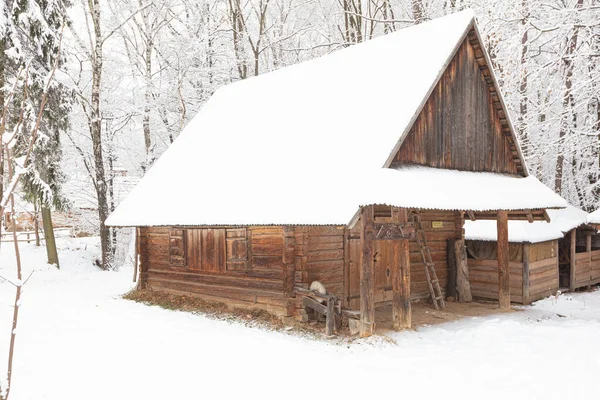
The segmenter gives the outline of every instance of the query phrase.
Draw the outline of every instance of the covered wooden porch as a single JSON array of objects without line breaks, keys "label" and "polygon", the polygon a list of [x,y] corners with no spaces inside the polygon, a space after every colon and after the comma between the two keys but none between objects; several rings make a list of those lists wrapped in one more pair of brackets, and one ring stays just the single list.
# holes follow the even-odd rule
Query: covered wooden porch
[{"label": "covered wooden porch", "polygon": [[[411,289],[411,262],[409,242],[416,239],[420,245],[423,238],[419,238],[419,227],[415,226],[414,219],[410,217],[415,211],[424,215],[432,210],[413,210],[404,208],[376,205],[363,206],[348,228],[358,234],[360,257],[358,257],[360,278],[359,307],[359,332],[361,337],[367,337],[374,333],[376,326],[376,277],[375,256],[378,243],[385,241],[389,243],[390,255],[389,272],[391,283],[391,326],[396,330],[412,328]],[[497,220],[498,248],[498,300],[501,311],[510,309],[508,220],[549,220],[546,210],[519,210],[515,211],[498,210],[485,212],[465,211],[456,212],[461,216],[460,233],[465,218]],[[440,289],[434,269],[432,277],[427,271],[428,281],[431,295],[430,299],[435,307],[444,307],[446,288]],[[383,207],[389,207],[390,221],[382,223],[376,220],[376,216]],[[455,239],[464,244],[463,234],[457,234]],[[456,281],[449,281],[447,286],[456,285]],[[425,268],[429,270],[428,264],[425,260]]]}]

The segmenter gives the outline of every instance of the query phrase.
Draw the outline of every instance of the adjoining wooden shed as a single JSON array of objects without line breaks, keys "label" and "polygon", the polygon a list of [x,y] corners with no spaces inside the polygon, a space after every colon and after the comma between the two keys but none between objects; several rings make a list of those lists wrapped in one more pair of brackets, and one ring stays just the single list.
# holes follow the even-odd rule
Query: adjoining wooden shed
[{"label": "adjoining wooden shed", "polygon": [[548,211],[564,233],[564,238],[559,239],[560,286],[572,291],[584,287],[589,287],[600,282],[600,235],[598,231],[598,224],[594,222],[597,218],[594,213],[589,214],[577,208],[570,206],[566,209]]},{"label": "adjoining wooden shed", "polygon": [[[300,316],[308,307],[328,316],[328,332],[339,315],[358,320],[361,336],[369,336],[375,328],[375,307],[391,303],[395,329],[411,327],[411,301],[428,298],[436,308],[444,308],[445,293],[456,284],[448,279],[448,239],[461,242],[465,213],[469,218],[497,220],[499,258],[497,263],[499,306],[509,308],[508,220],[547,220],[546,209],[564,207],[566,202],[528,173],[472,12],[467,10],[357,45],[314,60],[220,88],[106,222],[110,226],[137,227],[141,284],[153,289],[193,295],[240,306],[265,308],[282,316]],[[326,287],[326,294],[309,290],[316,280]]]},{"label": "adjoining wooden shed", "polygon": [[[559,275],[558,240],[562,238],[563,234],[553,222],[549,223],[542,221],[530,223],[526,221],[509,221],[509,257],[510,279],[510,301],[526,305],[555,293],[559,290]],[[467,221],[465,225],[465,235],[468,258],[469,279],[471,287],[471,291],[474,298],[498,300],[498,292],[494,289],[498,286],[497,263],[497,242],[496,227],[494,221]]]}]

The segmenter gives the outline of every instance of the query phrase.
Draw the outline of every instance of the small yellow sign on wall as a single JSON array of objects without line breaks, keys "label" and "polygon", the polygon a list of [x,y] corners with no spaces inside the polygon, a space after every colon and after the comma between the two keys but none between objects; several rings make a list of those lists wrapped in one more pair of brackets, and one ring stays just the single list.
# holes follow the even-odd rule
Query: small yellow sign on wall
[{"label": "small yellow sign on wall", "polygon": [[432,221],[432,228],[434,229],[438,229],[443,228],[443,221]]}]

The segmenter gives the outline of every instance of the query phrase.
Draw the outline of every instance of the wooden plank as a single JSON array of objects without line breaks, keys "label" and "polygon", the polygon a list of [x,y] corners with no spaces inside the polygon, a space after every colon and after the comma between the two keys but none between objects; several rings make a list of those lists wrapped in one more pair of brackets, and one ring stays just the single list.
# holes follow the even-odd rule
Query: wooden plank
[{"label": "wooden plank", "polygon": [[448,239],[447,252],[447,262],[449,271],[448,278],[446,293],[449,298],[456,300],[457,298],[456,288],[457,268],[457,262],[455,252],[455,245],[456,239]]},{"label": "wooden plank", "polygon": [[570,290],[573,291],[576,289],[576,274],[577,270],[576,263],[576,233],[577,229],[573,229],[570,233],[570,248],[569,246],[570,254]]},{"label": "wooden plank", "polygon": [[499,302],[500,309],[510,309],[510,283],[509,260],[508,224],[508,211],[500,210],[497,214],[497,224],[498,262],[499,284],[498,292]]},{"label": "wooden plank", "polygon": [[[409,246],[409,242],[406,238],[401,240],[396,240],[392,242],[392,249],[391,276],[393,293],[392,294],[392,303],[393,325],[395,330],[410,329],[412,322],[412,314],[410,298],[411,294],[410,291],[411,275]],[[408,219],[407,209],[395,209],[392,213],[392,218],[395,223],[406,223]]]},{"label": "wooden plank", "polygon": [[529,260],[530,256],[530,243],[524,243],[522,249],[522,261],[523,265],[522,278],[522,291],[523,305],[530,305],[530,295],[529,291],[530,287],[529,288],[530,282],[529,280],[530,276],[530,264]]},{"label": "wooden plank", "polygon": [[360,337],[367,337],[373,335],[375,324],[375,273],[373,263],[373,241],[369,238],[372,234],[374,221],[373,208],[372,206],[363,207],[362,214],[361,244],[362,252],[360,271],[360,309],[361,313],[360,324]]}]

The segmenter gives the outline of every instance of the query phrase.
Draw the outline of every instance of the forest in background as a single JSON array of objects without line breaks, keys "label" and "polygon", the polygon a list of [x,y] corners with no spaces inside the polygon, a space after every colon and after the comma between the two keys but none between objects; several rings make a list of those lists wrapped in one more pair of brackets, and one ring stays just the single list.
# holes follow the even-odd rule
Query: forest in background
[{"label": "forest in background", "polygon": [[[464,1],[454,0],[160,0],[6,0],[0,3],[0,99],[7,117],[3,119],[4,153],[13,152],[16,160],[25,155],[41,107],[39,135],[22,183],[26,199],[44,209],[94,209],[93,218],[87,219],[91,229],[100,232],[102,241],[102,267],[111,268],[118,236],[101,223],[119,202],[115,181],[118,176],[139,177],[160,156],[212,94],[223,85],[317,57],[437,17],[471,7],[475,12],[531,173],[575,205],[589,211],[597,209],[600,195],[599,169],[600,153],[600,0],[537,1],[533,0]],[[0,166],[4,186],[11,185],[4,160]],[[247,125],[252,126],[269,117],[269,109]],[[46,83],[49,88],[45,108],[40,105]],[[368,99],[356,99],[357,110]],[[48,79],[56,65],[55,78]]]}]

